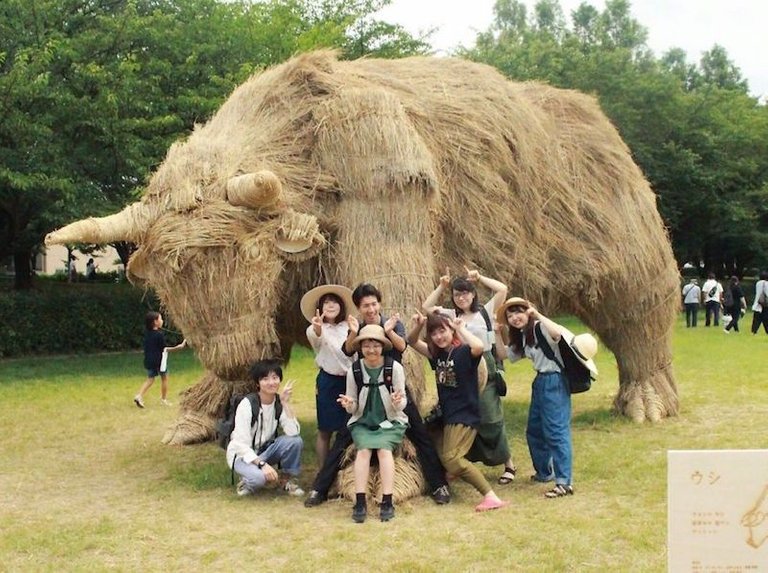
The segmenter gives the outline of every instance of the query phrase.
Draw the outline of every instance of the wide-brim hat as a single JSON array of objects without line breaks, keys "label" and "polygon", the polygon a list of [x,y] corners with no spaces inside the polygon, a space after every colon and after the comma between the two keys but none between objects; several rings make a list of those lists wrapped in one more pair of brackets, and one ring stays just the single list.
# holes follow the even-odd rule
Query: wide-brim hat
[{"label": "wide-brim hat", "polygon": [[598,342],[592,334],[586,333],[575,335],[566,328],[562,328],[561,336],[565,338],[569,348],[577,359],[594,374],[598,375],[598,370],[593,360],[598,350]]},{"label": "wide-brim hat", "polygon": [[357,336],[352,343],[352,350],[356,351],[359,350],[361,342],[365,340],[375,340],[383,344],[385,350],[392,350],[392,343],[388,338],[382,326],[375,324],[368,324],[361,328]]},{"label": "wide-brim hat", "polygon": [[346,314],[354,312],[355,306],[352,297],[352,291],[348,288],[341,285],[330,284],[316,287],[304,294],[300,302],[300,308],[303,315],[307,321],[311,321],[314,316],[317,309],[317,303],[325,294],[333,294],[337,296],[344,302]]},{"label": "wide-brim hat", "polygon": [[496,321],[502,325],[507,325],[506,314],[506,310],[511,307],[516,306],[522,307],[526,309],[531,307],[530,302],[523,298],[519,297],[511,297],[504,302],[496,311]]}]

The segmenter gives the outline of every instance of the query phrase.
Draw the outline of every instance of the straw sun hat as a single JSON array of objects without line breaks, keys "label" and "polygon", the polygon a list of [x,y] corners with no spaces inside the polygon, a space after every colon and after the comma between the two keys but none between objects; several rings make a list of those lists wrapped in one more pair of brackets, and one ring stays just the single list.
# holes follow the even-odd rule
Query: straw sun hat
[{"label": "straw sun hat", "polygon": [[367,340],[374,340],[383,344],[385,351],[392,349],[392,343],[388,338],[382,326],[375,324],[368,324],[361,328],[357,336],[352,343],[352,350],[359,350],[362,341]]},{"label": "straw sun hat", "polygon": [[516,306],[523,307],[525,310],[531,306],[529,301],[520,297],[511,297],[502,304],[496,311],[496,321],[502,325],[507,325],[506,310],[511,307]]},{"label": "straw sun hat", "polygon": [[586,333],[575,335],[567,329],[562,327],[561,335],[568,344],[569,348],[573,351],[573,355],[586,367],[594,374],[597,375],[598,371],[593,359],[597,352],[598,348],[598,342],[592,334]]},{"label": "straw sun hat", "polygon": [[344,302],[346,314],[354,312],[355,306],[352,299],[352,292],[349,288],[339,285],[331,284],[329,285],[322,285],[314,288],[304,294],[300,302],[300,308],[303,315],[307,321],[311,321],[315,314],[318,302],[325,294],[333,294],[337,296]]}]

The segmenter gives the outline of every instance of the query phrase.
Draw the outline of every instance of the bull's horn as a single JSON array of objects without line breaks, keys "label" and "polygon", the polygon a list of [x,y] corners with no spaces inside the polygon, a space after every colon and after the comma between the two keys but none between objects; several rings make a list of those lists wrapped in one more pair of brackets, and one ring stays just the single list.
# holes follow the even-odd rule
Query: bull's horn
[{"label": "bull's horn", "polygon": [[278,204],[282,191],[282,186],[280,180],[273,172],[266,170],[232,177],[228,180],[226,185],[227,201],[233,205],[262,210],[273,208]]},{"label": "bull's horn", "polygon": [[121,241],[138,242],[142,234],[148,227],[152,217],[152,211],[145,203],[137,202],[128,206],[119,213],[100,218],[90,218],[78,221],[48,234],[45,239],[45,245],[80,243],[103,244]]}]

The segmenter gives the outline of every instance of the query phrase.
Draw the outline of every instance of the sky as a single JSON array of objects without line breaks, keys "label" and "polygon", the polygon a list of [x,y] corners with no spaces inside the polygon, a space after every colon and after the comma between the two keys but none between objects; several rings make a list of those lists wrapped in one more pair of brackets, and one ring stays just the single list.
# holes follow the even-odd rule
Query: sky
[{"label": "sky", "polygon": [[[740,69],[742,76],[748,80],[751,94],[765,99],[768,94],[768,66],[766,60],[768,53],[768,0],[631,0],[631,13],[648,31],[648,45],[658,57],[672,47],[678,47],[686,51],[688,63],[698,63],[703,52],[718,44],[725,48],[731,61]],[[439,54],[449,54],[452,48],[462,44],[468,47],[473,45],[476,32],[486,30],[492,21],[494,0],[393,0],[391,5],[379,12],[382,20],[402,25],[413,34],[433,28],[439,29],[432,36],[431,43]],[[559,0],[570,25],[570,13],[581,4],[582,0]],[[585,0],[602,12],[605,4],[603,0]],[[531,13],[535,0],[524,0]]]}]

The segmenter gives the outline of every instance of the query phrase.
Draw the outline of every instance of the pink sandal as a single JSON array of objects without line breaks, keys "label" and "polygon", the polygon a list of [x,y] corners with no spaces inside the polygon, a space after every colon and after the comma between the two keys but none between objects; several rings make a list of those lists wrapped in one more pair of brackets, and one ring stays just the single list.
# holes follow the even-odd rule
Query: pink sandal
[{"label": "pink sandal", "polygon": [[501,500],[488,498],[484,498],[482,502],[475,507],[475,511],[482,512],[502,508],[510,504],[510,502]]}]

